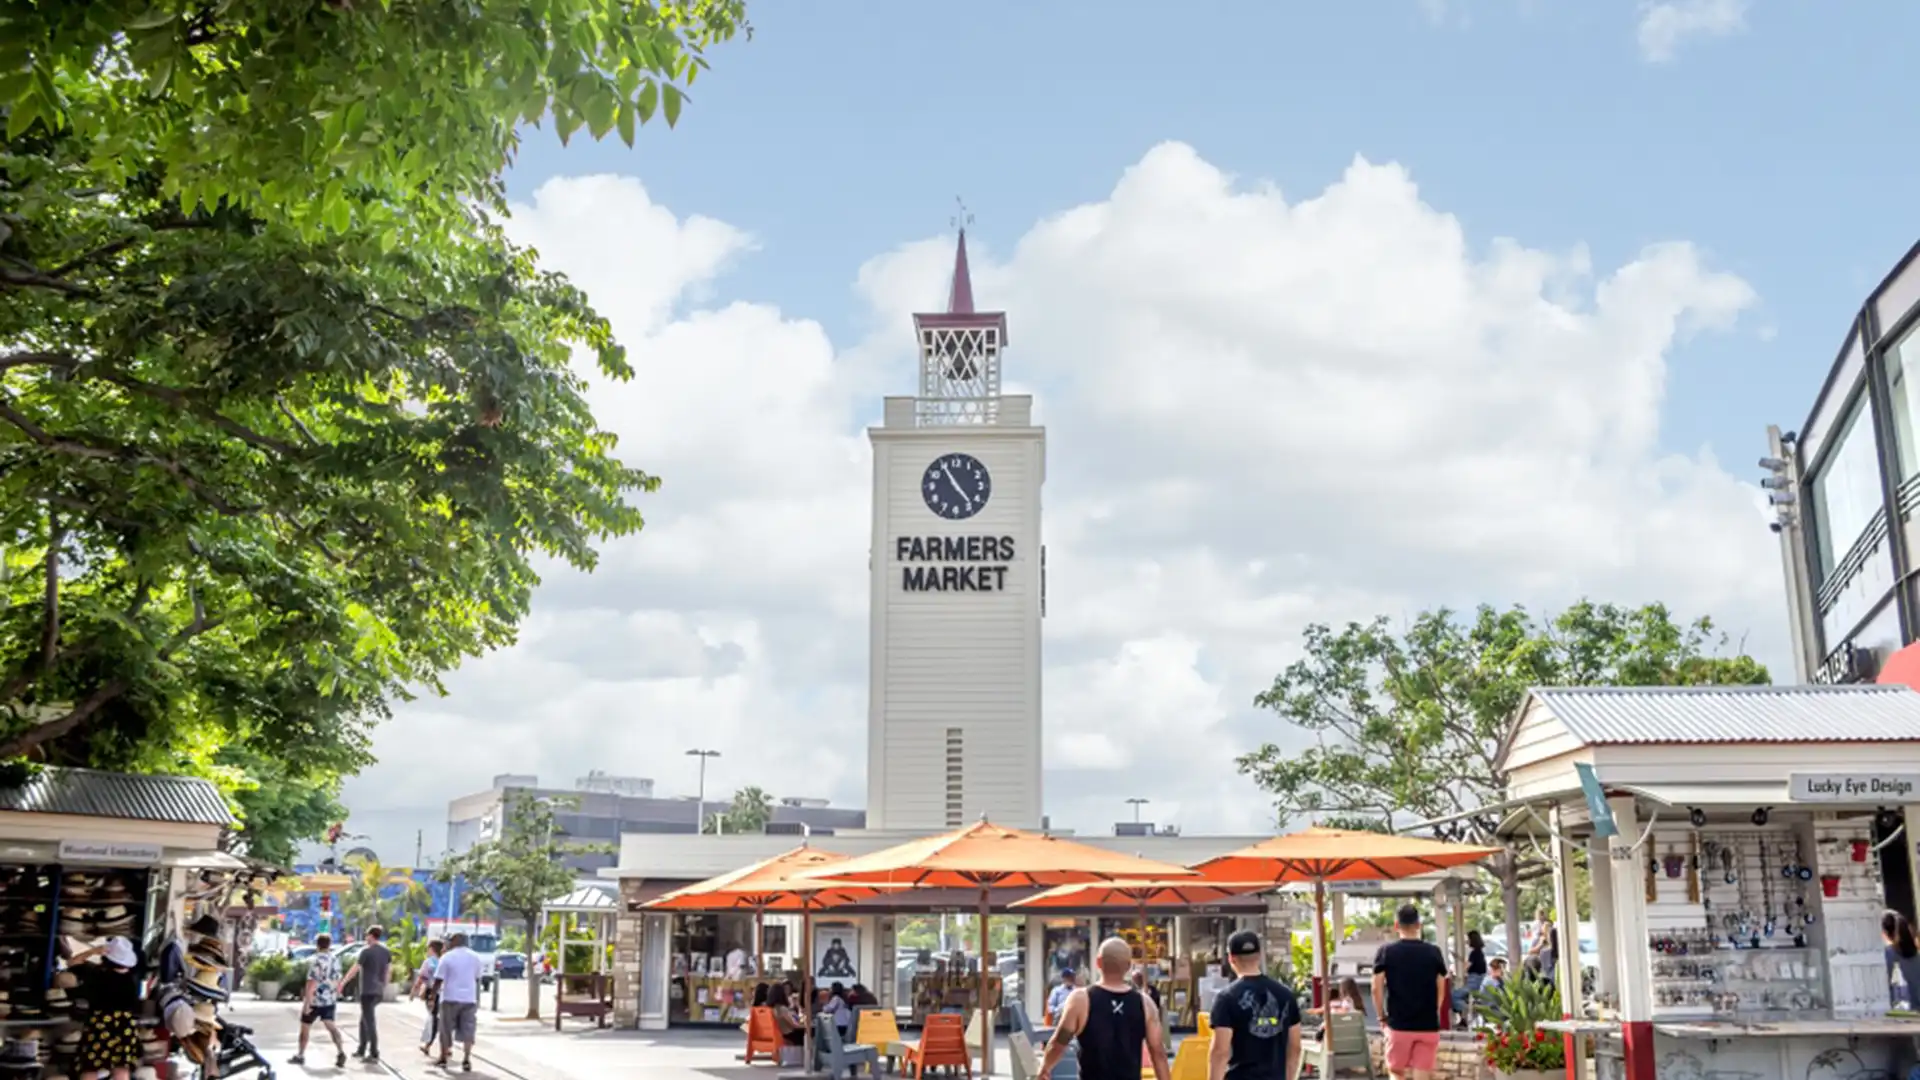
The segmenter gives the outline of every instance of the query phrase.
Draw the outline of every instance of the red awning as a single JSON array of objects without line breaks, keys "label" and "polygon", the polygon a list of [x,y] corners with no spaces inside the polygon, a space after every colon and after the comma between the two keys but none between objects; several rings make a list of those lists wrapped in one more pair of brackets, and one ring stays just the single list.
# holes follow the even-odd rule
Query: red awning
[{"label": "red awning", "polygon": [[1884,661],[1875,679],[1875,683],[1904,685],[1920,691],[1920,644],[1912,644],[1894,652]]}]

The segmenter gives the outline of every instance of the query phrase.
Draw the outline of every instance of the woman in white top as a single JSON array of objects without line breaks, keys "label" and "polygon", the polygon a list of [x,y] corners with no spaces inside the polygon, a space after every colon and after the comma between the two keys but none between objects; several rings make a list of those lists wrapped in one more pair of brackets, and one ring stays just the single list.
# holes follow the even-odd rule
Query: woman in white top
[{"label": "woman in white top", "polygon": [[421,996],[423,991],[428,1015],[421,1035],[420,1048],[423,1055],[432,1056],[432,1048],[437,1036],[438,1003],[434,979],[445,945],[444,940],[434,939],[428,943],[427,954],[410,987],[409,996]]}]

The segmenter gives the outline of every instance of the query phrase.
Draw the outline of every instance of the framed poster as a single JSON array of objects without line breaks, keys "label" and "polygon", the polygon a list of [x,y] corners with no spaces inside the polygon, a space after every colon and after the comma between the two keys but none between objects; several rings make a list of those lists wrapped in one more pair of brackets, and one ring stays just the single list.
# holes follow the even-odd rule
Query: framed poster
[{"label": "framed poster", "polygon": [[787,941],[788,928],[784,925],[776,924],[762,926],[763,938],[761,952],[772,955],[784,955],[788,952]]},{"label": "framed poster", "polygon": [[857,970],[860,956],[859,928],[851,924],[815,925],[812,958],[813,977],[816,982],[827,984],[838,982],[850,984],[861,980]]}]

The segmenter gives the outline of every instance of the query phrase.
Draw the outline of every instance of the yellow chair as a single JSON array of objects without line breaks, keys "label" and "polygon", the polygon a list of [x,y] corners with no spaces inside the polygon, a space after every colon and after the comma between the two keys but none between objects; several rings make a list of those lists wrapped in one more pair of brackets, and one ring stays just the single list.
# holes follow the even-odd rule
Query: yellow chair
[{"label": "yellow chair", "polygon": [[905,1047],[894,1014],[890,1009],[869,1007],[859,1010],[856,1020],[856,1029],[853,1041],[857,1044],[874,1046],[881,1057],[888,1058],[889,1069],[897,1069],[899,1060],[904,1054]]},{"label": "yellow chair", "polygon": [[1197,1034],[1182,1041],[1178,1047],[1170,1068],[1171,1080],[1206,1080],[1208,1075],[1211,1040],[1210,1034]]},{"label": "yellow chair", "polygon": [[1210,1039],[1213,1028],[1209,1012],[1200,1012],[1197,1017],[1197,1037]]}]

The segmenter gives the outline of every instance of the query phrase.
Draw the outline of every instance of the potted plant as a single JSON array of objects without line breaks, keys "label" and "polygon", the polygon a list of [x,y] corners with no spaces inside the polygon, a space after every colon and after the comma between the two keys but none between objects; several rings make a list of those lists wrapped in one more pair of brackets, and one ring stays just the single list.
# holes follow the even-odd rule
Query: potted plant
[{"label": "potted plant", "polygon": [[255,991],[262,1000],[269,1001],[277,1000],[288,981],[292,965],[286,957],[277,953],[270,953],[253,959],[248,966],[247,973],[254,985]]},{"label": "potted plant", "polygon": [[1557,990],[1551,983],[1522,977],[1508,980],[1504,985],[1478,993],[1477,1004],[1483,1023],[1475,1035],[1482,1045],[1484,1059],[1500,1080],[1549,1080],[1565,1072],[1564,1036],[1538,1028],[1541,1022],[1561,1017]]}]

